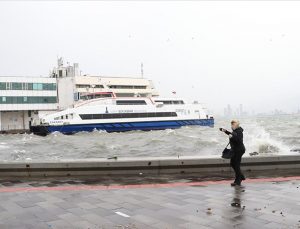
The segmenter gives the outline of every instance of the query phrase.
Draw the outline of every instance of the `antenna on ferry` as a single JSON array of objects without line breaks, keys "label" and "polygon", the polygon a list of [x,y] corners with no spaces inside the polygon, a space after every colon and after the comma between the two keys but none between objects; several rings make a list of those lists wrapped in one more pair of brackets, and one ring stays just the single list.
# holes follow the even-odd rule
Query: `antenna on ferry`
[{"label": "antenna on ferry", "polygon": [[141,64],[141,78],[143,78],[144,71],[143,70],[143,61]]}]

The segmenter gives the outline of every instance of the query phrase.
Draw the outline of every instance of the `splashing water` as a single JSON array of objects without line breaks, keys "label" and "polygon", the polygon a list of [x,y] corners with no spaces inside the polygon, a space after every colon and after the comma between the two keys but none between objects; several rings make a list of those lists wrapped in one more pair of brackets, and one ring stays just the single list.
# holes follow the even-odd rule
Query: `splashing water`
[{"label": "splashing water", "polygon": [[[228,142],[228,137],[218,130],[219,127],[229,129],[229,119],[216,119],[215,128],[205,127],[185,127],[180,129],[155,131],[135,131],[120,133],[108,133],[104,131],[82,132],[72,135],[64,135],[58,132],[45,137],[36,136],[32,134],[0,135],[0,160],[54,160],[63,158],[67,159],[94,158],[105,158],[113,156],[124,157],[165,156],[178,156],[189,155],[193,156],[214,155],[220,155],[223,149]],[[281,116],[246,118],[241,120],[241,125],[244,129],[244,140],[247,151],[246,154],[257,151],[258,155],[283,154],[291,154],[290,149],[300,149],[300,132],[299,128],[300,116]]]}]

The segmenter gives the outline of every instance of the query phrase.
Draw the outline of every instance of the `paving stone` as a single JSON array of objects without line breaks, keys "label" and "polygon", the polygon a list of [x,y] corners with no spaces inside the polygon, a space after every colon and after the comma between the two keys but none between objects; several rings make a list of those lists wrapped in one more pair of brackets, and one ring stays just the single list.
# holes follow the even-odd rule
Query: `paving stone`
[{"label": "paving stone", "polygon": [[[273,183],[267,182],[247,183],[241,188],[233,188],[226,184],[222,184],[197,187],[185,186],[181,187],[125,189],[113,190],[95,190],[91,189],[79,190],[52,191],[16,192],[0,193],[0,229],[17,229],[70,228],[74,229],[101,228],[151,229],[156,228],[162,229],[167,228],[174,229],[178,228],[193,229],[216,229],[239,228],[243,229],[262,228],[300,228],[300,189],[295,187],[300,186],[300,180]],[[85,182],[73,180],[57,180],[28,182],[24,181],[11,182],[7,180],[1,184],[5,187],[30,187],[37,186],[41,187],[76,186],[83,186],[87,183],[97,185],[97,179]],[[129,218],[116,214],[116,211],[126,214]],[[107,178],[106,182],[110,180],[115,182],[112,178]],[[137,181],[142,183],[142,179]]]}]

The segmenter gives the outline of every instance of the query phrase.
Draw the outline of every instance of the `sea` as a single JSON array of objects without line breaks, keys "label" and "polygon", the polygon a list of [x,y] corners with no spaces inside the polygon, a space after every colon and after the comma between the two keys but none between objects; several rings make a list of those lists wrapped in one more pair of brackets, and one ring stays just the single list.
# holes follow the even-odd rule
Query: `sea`
[{"label": "sea", "polygon": [[[116,157],[141,157],[188,156],[198,156],[221,155],[221,153],[228,142],[228,136],[218,130],[220,127],[230,129],[230,118],[216,118],[214,127],[205,127],[193,126],[180,128],[175,130],[171,129],[151,131],[135,131],[116,133],[108,133],[104,131],[82,132],[72,135],[64,135],[60,133],[54,133],[44,137],[38,136],[31,134],[6,134],[0,135],[0,161],[31,161],[69,159],[105,158]],[[300,115],[279,115],[277,116],[249,117],[240,119],[241,125],[244,130],[244,141],[246,148],[246,154],[258,156],[271,155],[300,154]]]}]

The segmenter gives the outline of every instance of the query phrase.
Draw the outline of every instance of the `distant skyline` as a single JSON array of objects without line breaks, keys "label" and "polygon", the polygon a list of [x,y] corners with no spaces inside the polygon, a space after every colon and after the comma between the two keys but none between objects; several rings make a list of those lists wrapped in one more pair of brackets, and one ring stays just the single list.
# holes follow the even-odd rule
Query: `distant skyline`
[{"label": "distant skyline", "polygon": [[61,56],[70,63],[78,62],[83,73],[98,75],[119,76],[140,76],[140,65],[143,63],[145,77],[152,80],[162,96],[171,96],[174,90],[177,96],[206,103],[209,109],[222,115],[227,104],[238,107],[241,103],[245,111],[254,111],[258,113],[280,110],[287,112],[297,112],[300,107],[300,30],[300,1],[234,1],[230,2],[222,1],[182,1],[147,1],[143,2],[135,1],[90,1],[64,1],[44,2],[0,1],[0,75],[48,76],[50,70],[56,63],[57,56]]}]

